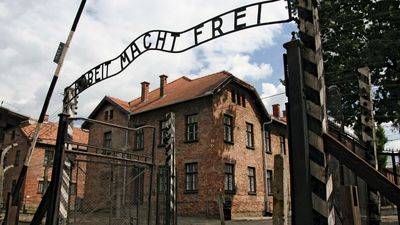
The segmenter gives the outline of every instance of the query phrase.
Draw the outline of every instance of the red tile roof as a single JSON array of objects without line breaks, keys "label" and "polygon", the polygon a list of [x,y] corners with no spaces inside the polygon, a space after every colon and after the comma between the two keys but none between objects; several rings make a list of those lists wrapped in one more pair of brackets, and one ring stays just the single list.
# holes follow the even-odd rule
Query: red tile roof
[{"label": "red tile roof", "polygon": [[142,103],[141,96],[129,102],[128,102],[115,98],[108,96],[106,96],[122,107],[134,113],[138,113],[146,111],[164,106],[173,104],[193,99],[210,94],[212,94],[213,90],[221,84],[227,79],[233,75],[225,71],[212,74],[192,80],[184,76],[172,82],[166,84],[164,91],[165,95],[162,97],[160,97],[160,87],[148,93],[148,99]]},{"label": "red tile roof", "polygon": [[[43,123],[39,132],[39,136],[38,143],[53,145],[55,145],[57,136],[58,125],[57,123],[49,122],[45,122],[47,123]],[[74,128],[74,132],[73,141],[76,142],[84,144],[88,144],[88,131],[83,129],[78,128]],[[36,126],[37,122],[33,122],[33,123],[27,125],[21,128],[22,132],[29,138],[27,139],[32,139]]]}]

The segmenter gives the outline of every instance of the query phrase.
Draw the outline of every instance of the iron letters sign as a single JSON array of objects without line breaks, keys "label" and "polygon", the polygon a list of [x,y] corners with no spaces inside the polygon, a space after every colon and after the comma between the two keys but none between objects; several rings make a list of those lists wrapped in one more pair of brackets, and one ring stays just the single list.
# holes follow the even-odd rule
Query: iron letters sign
[{"label": "iron letters sign", "polygon": [[[151,30],[141,35],[134,40],[126,47],[122,53],[113,59],[109,60],[98,65],[79,77],[76,81],[67,88],[73,87],[74,91],[73,98],[89,87],[99,82],[119,74],[126,68],[136,59],[142,54],[150,50],[154,50],[172,53],[180,53],[219,37],[238,31],[250,28],[264,25],[282,23],[291,21],[292,17],[290,13],[290,6],[285,0],[271,0],[251,4],[237,8],[215,17],[186,30],[181,32],[175,32],[163,30]],[[286,8],[288,12],[287,17],[283,18],[279,18],[275,13],[267,8],[276,6]]]}]

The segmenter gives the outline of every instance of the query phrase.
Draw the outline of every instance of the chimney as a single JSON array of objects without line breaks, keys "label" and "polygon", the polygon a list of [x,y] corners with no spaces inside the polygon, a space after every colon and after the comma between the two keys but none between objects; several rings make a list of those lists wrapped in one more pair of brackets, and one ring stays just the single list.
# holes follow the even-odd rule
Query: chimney
[{"label": "chimney", "polygon": [[149,87],[149,83],[145,81],[141,83],[141,102],[143,102],[147,100],[148,99]]},{"label": "chimney", "polygon": [[274,104],[273,106],[272,104],[273,112],[273,117],[277,118],[278,120],[280,117],[280,105],[278,104]]},{"label": "chimney", "polygon": [[47,114],[45,114],[44,118],[44,122],[48,122],[49,118],[49,115]]},{"label": "chimney", "polygon": [[160,98],[163,97],[164,97],[165,93],[165,87],[167,83],[167,80],[168,76],[163,74],[163,75],[158,76],[160,77]]}]

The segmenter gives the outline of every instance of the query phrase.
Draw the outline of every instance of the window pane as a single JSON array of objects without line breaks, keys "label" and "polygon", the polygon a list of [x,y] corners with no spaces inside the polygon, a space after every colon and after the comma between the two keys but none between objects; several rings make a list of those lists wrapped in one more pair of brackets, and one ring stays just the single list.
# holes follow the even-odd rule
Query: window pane
[{"label": "window pane", "polygon": [[136,149],[143,149],[144,147],[144,133],[143,129],[140,129],[136,131]]},{"label": "window pane", "polygon": [[233,137],[232,130],[233,129],[232,126],[232,117],[228,116],[229,115],[224,115],[224,140],[230,142],[232,142]]},{"label": "window pane", "polygon": [[197,115],[190,115],[192,116],[187,116],[187,125],[186,123],[187,129],[187,140],[190,141],[197,140]]},{"label": "window pane", "polygon": [[186,170],[185,179],[185,190],[190,191],[198,190],[197,189],[197,163],[187,163],[189,164],[185,164],[185,172]]},{"label": "window pane", "polygon": [[224,183],[224,187],[225,191],[234,191],[234,178],[233,169],[234,165],[232,164],[225,164],[224,170],[225,174]]},{"label": "window pane", "polygon": [[280,140],[281,154],[286,154],[285,139],[285,137],[284,136],[280,136]]},{"label": "window pane", "polygon": [[248,167],[248,171],[249,187],[249,192],[254,193],[256,192],[256,188],[255,173],[255,168],[251,167]]},{"label": "window pane", "polygon": [[246,143],[248,147],[254,147],[253,136],[253,125],[249,123],[246,123],[246,138],[247,142]]},{"label": "window pane", "polygon": [[265,131],[265,152],[266,152],[270,153],[271,151],[271,146],[270,133],[269,131]]}]

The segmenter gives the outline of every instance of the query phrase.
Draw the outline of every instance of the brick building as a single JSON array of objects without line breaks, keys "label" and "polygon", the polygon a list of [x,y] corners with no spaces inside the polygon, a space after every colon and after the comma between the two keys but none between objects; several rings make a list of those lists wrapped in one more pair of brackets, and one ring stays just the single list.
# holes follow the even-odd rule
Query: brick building
[{"label": "brick building", "polygon": [[[156,156],[157,166],[165,165],[165,152],[163,142],[163,131],[166,113],[175,112],[177,179],[177,191],[178,213],[182,215],[213,215],[218,214],[216,199],[217,194],[223,193],[226,199],[232,200],[232,216],[259,216],[272,211],[273,155],[282,153],[287,154],[287,143],[286,124],[284,119],[280,117],[279,106],[275,106],[275,116],[271,118],[264,106],[255,88],[227,72],[224,71],[195,79],[190,79],[184,76],[168,84],[166,75],[160,75],[160,87],[150,92],[149,82],[142,82],[141,96],[131,101],[125,101],[107,96],[105,96],[88,118],[131,127],[138,127],[147,125],[156,127]],[[151,133],[146,130],[135,133],[135,137],[130,137],[122,132],[94,124],[84,123],[82,127],[89,129],[89,144],[95,146],[102,146],[126,150],[139,153],[149,151],[152,145]],[[86,200],[91,202],[106,194],[90,180],[92,176],[86,176],[86,190],[97,188],[91,197],[85,196]],[[87,174],[99,173],[99,167],[90,168],[88,164]]]},{"label": "brick building", "polygon": [[[28,209],[35,209],[39,204],[46,188],[51,178],[52,164],[57,134],[58,124],[46,121],[42,124],[35,150],[32,157],[23,188],[23,195],[22,204]],[[13,168],[9,169],[5,174],[3,193],[3,201],[6,202],[7,193],[11,192],[13,186],[16,182],[20,173],[27,150],[30,146],[35,128],[37,122],[31,119],[23,122],[19,125],[6,130],[2,144],[2,146],[7,146],[17,142],[18,145],[10,150],[6,156],[3,167],[13,165]],[[73,176],[71,181],[72,198],[73,202],[76,197],[83,198],[84,192],[84,183],[77,185],[75,184],[76,177]],[[88,137],[87,131],[78,128],[74,128],[74,141],[80,143],[87,143]]]}]

